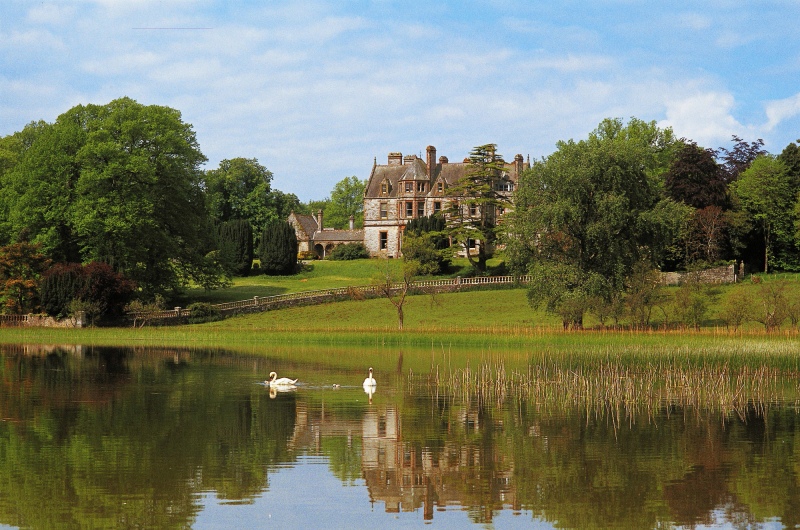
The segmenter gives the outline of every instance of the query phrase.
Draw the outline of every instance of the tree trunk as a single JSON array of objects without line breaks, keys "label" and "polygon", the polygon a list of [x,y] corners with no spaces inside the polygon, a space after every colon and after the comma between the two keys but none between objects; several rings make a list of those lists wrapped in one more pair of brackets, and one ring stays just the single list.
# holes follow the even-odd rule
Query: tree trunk
[{"label": "tree trunk", "polygon": [[397,306],[396,304],[398,319],[398,330],[403,332],[404,316],[403,311],[402,304],[398,304]]}]

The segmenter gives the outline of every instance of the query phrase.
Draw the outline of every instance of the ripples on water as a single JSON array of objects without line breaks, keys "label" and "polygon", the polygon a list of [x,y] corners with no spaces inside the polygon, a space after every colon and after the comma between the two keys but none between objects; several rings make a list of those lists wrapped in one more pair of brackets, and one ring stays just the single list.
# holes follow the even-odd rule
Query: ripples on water
[{"label": "ripples on water", "polygon": [[[635,370],[609,362],[586,370],[530,363],[514,367],[499,364],[449,370],[413,369],[414,359],[355,352],[345,368],[213,351],[96,348],[52,349],[10,347],[3,354],[0,405],[0,524],[16,527],[176,527],[210,528],[309,527],[344,528],[490,525],[499,528],[523,525],[540,528],[794,527],[800,523],[800,481],[797,374],[770,368],[684,367],[658,373]],[[300,380],[293,391],[272,391],[262,383],[271,369]],[[377,390],[371,395],[359,386],[368,365],[376,366]]]}]

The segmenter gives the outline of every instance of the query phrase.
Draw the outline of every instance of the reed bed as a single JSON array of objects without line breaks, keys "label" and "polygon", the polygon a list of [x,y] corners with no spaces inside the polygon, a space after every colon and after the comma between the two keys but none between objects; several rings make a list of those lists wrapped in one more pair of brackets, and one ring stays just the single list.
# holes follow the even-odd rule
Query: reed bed
[{"label": "reed bed", "polygon": [[688,363],[678,357],[634,363],[609,358],[578,362],[550,360],[531,364],[525,369],[509,368],[503,360],[485,360],[459,368],[443,368],[439,365],[433,366],[428,374],[409,377],[410,390],[427,392],[436,399],[444,399],[481,406],[491,405],[502,406],[526,404],[543,413],[560,413],[579,411],[588,416],[611,418],[616,423],[645,415],[651,419],[656,413],[692,410],[698,413],[720,413],[724,416],[736,415],[744,419],[749,408],[761,416],[774,404],[800,403],[800,371],[779,366],[733,363],[729,361]]}]

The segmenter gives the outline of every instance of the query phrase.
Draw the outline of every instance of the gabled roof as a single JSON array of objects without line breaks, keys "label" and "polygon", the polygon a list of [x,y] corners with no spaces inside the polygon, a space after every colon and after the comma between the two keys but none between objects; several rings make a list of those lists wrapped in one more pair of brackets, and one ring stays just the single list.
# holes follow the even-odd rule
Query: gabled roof
[{"label": "gabled roof", "polygon": [[293,218],[300,227],[307,237],[311,237],[317,231],[318,227],[317,221],[314,217],[310,215],[298,214],[294,212],[291,212],[288,221],[292,222]]}]

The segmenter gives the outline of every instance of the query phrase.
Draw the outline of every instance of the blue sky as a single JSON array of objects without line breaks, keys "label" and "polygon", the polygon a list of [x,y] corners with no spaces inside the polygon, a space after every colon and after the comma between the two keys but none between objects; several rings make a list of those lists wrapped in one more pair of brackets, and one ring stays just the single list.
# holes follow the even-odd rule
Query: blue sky
[{"label": "blue sky", "polygon": [[335,183],[347,176],[368,177],[375,157],[384,164],[389,151],[420,155],[428,144],[452,160],[462,160],[476,144],[495,143],[508,160],[518,153],[537,159],[551,154],[558,140],[585,138],[604,117],[651,119],[707,147],[730,147],[731,134],[751,141],[761,137],[775,154],[800,136],[800,1],[751,2],[714,0],[645,2],[631,0],[586,2],[488,1],[391,2],[381,1],[296,2],[197,0],[108,0],[40,1],[4,0],[0,6],[0,135],[12,134],[36,119],[50,122],[76,104],[103,104],[125,95],[142,103],[174,107],[193,125],[210,170],[225,158],[255,158],[274,173],[273,187],[305,200],[326,198]]}]

